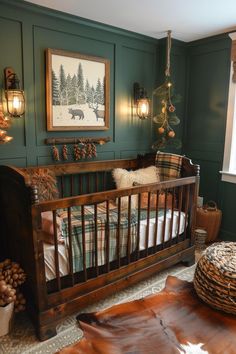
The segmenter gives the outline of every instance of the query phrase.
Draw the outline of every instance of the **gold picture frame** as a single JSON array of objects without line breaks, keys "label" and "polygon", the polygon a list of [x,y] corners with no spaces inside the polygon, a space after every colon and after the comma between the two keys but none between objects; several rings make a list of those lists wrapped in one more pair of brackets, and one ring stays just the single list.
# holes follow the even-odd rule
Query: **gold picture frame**
[{"label": "gold picture frame", "polygon": [[47,124],[47,131],[68,131],[105,130],[109,129],[109,94],[110,72],[110,61],[104,58],[91,56],[73,52],[48,48],[46,51],[46,102]]}]

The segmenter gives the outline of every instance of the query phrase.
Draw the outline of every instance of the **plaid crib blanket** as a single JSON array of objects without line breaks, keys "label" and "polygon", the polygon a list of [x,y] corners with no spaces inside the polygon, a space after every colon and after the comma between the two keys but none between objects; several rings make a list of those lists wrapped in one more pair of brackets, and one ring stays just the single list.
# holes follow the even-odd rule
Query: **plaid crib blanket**
[{"label": "plaid crib blanket", "polygon": [[157,168],[158,166],[160,178],[161,181],[164,181],[172,179],[180,178],[182,163],[182,156],[180,155],[173,154],[169,153],[165,153],[158,151],[156,155],[156,157],[155,164]]},{"label": "plaid crib blanket", "polygon": [[[83,253],[83,236],[82,232],[83,228],[82,222],[81,207],[72,207],[71,220],[72,230],[71,237],[73,261],[73,271],[75,272],[83,270],[83,257],[85,256],[86,268],[95,266],[95,228],[94,205],[89,206],[84,206],[84,218],[85,240],[85,255]],[[98,266],[102,265],[106,263],[106,257],[107,237],[109,237],[109,261],[114,261],[117,257],[117,243],[118,221],[118,209],[116,205],[111,203],[109,205],[109,222],[107,221],[106,208],[106,203],[97,204],[97,238],[98,260]],[[123,257],[127,255],[127,249],[128,229],[129,225],[127,208],[121,211],[119,226],[120,234],[120,257]],[[131,251],[132,253],[137,248],[137,222],[138,218],[137,211],[131,210],[130,227]],[[67,246],[69,245],[68,226],[68,218],[67,211],[61,211],[59,215],[62,220],[62,235]],[[141,211],[140,218],[142,220],[147,218],[146,211]]]}]

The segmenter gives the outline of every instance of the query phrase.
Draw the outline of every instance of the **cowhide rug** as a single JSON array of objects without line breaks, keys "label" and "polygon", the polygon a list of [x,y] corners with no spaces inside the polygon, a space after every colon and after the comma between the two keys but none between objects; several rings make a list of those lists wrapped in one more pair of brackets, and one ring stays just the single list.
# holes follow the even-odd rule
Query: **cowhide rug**
[{"label": "cowhide rug", "polygon": [[84,333],[84,338],[76,344],[60,351],[60,354],[160,354],[194,353],[199,354],[203,353],[214,354],[236,354],[236,317],[213,309],[201,301],[197,296],[194,290],[192,283],[180,280],[172,276],[168,276],[165,287],[160,293],[145,298],[114,306],[110,308],[96,313],[84,314],[79,315],[77,319]]}]

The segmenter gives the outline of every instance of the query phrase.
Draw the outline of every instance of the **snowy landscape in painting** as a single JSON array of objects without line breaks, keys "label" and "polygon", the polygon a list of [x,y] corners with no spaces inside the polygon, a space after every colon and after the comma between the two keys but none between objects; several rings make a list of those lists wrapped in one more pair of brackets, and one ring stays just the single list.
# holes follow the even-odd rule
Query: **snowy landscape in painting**
[{"label": "snowy landscape in painting", "polygon": [[52,81],[52,122],[54,127],[79,127],[88,126],[100,127],[105,126],[105,63],[101,62],[52,54]]}]

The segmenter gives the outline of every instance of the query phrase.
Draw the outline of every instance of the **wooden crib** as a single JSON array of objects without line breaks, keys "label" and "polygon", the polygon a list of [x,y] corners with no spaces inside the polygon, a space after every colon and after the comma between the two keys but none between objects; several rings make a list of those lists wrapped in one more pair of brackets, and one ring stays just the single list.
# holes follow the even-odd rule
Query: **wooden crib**
[{"label": "wooden crib", "polygon": [[[111,172],[114,168],[137,169],[155,164],[155,153],[133,159],[58,164],[42,166],[54,172],[57,178],[61,197],[54,200],[39,202],[37,187],[29,184],[29,180],[24,173],[24,169],[5,166],[0,166],[0,170],[1,246],[0,251],[1,259],[9,258],[20,263],[27,275],[27,279],[24,290],[27,298],[27,304],[40,341],[56,335],[56,325],[63,319],[84,307],[172,265],[182,261],[189,265],[194,264],[194,238],[193,234],[199,178],[199,165],[193,165],[187,157],[182,158],[181,178],[164,182],[138,185],[130,188],[116,189],[112,180]],[[52,212],[53,239],[54,275],[50,280],[46,279],[44,245],[42,234],[42,212]],[[66,216],[64,220],[67,230],[67,261],[68,270],[66,274],[61,275],[59,250],[61,246],[58,242],[57,219],[58,212],[63,210]],[[80,268],[75,269],[73,255],[73,212],[75,207],[79,211],[80,229],[81,263]],[[92,264],[86,264],[86,207],[94,210],[92,225]],[[99,226],[98,210],[100,203],[103,203],[105,219],[104,240],[104,260],[100,261],[98,242]],[[111,238],[111,213],[116,202],[115,240]],[[127,228],[125,243],[121,252],[123,229],[122,221],[124,217]],[[141,196],[146,193],[148,202],[145,210],[141,209]],[[122,197],[127,197],[128,205],[125,214],[121,206]],[[155,210],[151,209],[150,199],[153,195],[157,196]],[[134,195],[138,198],[138,206],[134,211],[132,207],[132,199]],[[160,194],[164,195],[164,206],[160,209],[158,202]],[[169,193],[173,196],[171,206],[166,204]],[[114,254],[110,257],[110,250],[112,241]],[[38,167],[27,167],[28,172]],[[161,212],[161,225],[158,218]],[[144,220],[141,216],[146,212]],[[163,228],[158,231],[159,224]],[[181,215],[185,217],[182,222]]]}]

